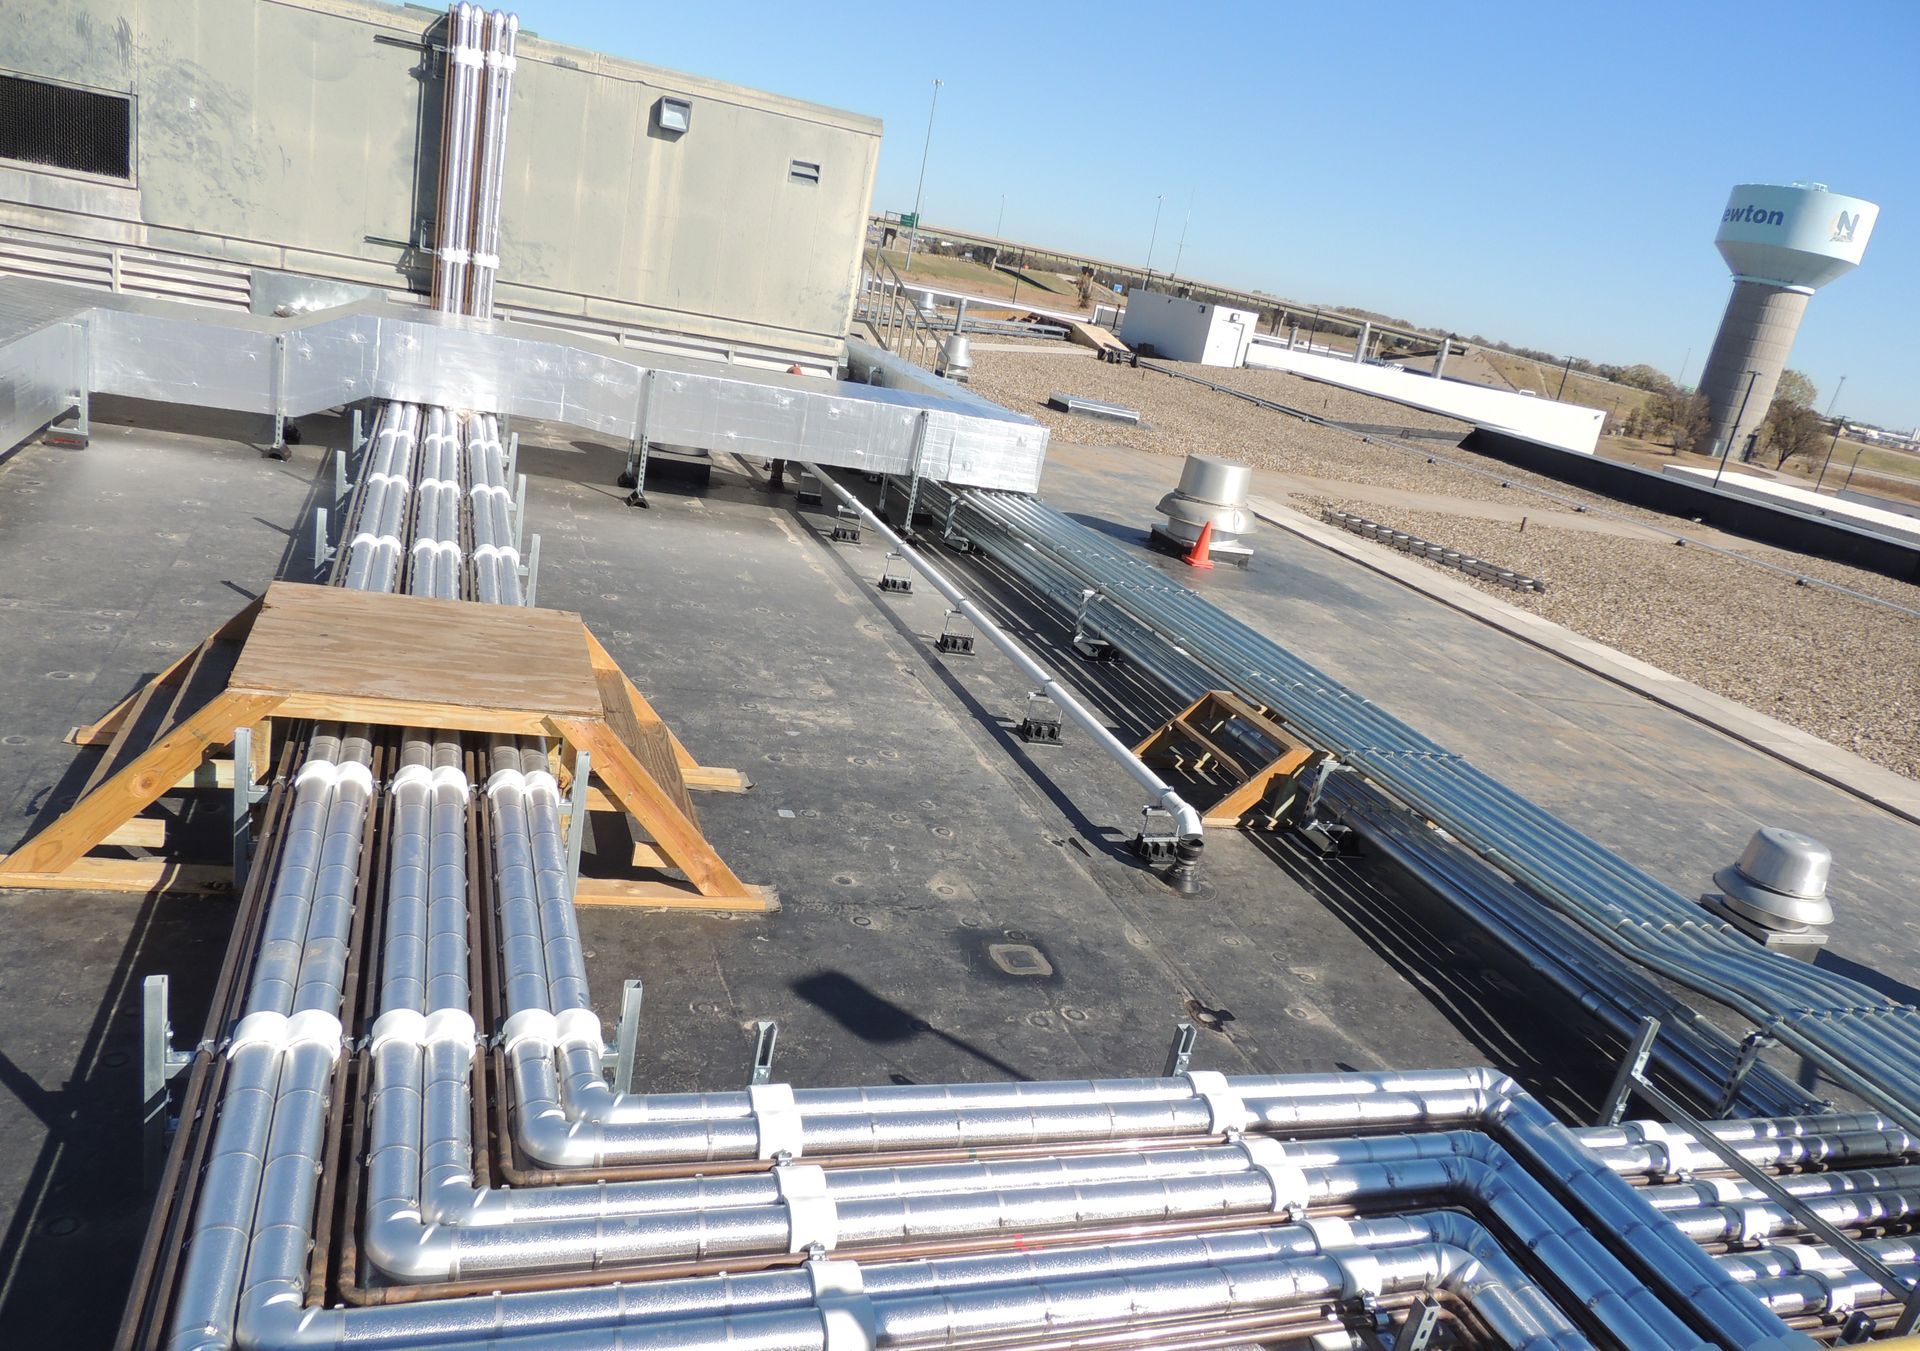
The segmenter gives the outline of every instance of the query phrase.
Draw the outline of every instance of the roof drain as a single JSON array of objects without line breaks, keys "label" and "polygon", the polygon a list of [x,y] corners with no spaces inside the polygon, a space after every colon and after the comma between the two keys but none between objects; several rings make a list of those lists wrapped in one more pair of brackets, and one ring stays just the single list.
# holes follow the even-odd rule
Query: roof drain
[{"label": "roof drain", "polygon": [[920,574],[1026,675],[1039,684],[1038,694],[1043,695],[1156,798],[1147,811],[1157,808],[1172,816],[1177,837],[1165,879],[1180,895],[1196,895],[1200,885],[1200,862],[1204,841],[1201,815],[1116,736],[1013,637],[1004,631],[930,561],[891,528],[880,517],[815,464],[806,463],[801,467],[885,540],[898,557]]}]

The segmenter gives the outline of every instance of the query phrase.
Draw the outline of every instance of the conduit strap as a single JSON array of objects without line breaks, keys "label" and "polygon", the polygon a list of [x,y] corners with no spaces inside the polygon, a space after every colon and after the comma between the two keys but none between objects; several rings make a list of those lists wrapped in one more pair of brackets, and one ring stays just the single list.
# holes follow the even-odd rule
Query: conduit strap
[{"label": "conduit strap", "polygon": [[1190,1086],[1194,1096],[1206,1104],[1209,1111],[1209,1132],[1216,1134],[1225,1134],[1243,1131],[1256,1120],[1237,1094],[1232,1092],[1225,1074],[1217,1071],[1190,1071],[1183,1076]]},{"label": "conduit strap", "polygon": [[474,252],[472,262],[477,267],[493,270],[498,269],[500,262],[499,254]]},{"label": "conduit strap", "polygon": [[1312,1237],[1321,1253],[1335,1262],[1341,1273],[1343,1299],[1378,1296],[1384,1288],[1384,1276],[1379,1258],[1356,1240],[1352,1223],[1336,1216],[1302,1221],[1301,1225]]},{"label": "conduit strap", "polygon": [[1303,1170],[1293,1164],[1286,1145],[1270,1137],[1256,1136],[1242,1139],[1239,1146],[1247,1156],[1252,1169],[1266,1177],[1274,1193],[1273,1209],[1277,1214],[1305,1209],[1309,1199],[1307,1178]]},{"label": "conduit strap", "polygon": [[823,1351],[874,1351],[878,1344],[878,1327],[876,1313],[865,1293],[863,1268],[855,1261],[814,1258],[805,1264],[823,1327]]},{"label": "conduit strap", "polygon": [[825,1251],[836,1247],[838,1238],[837,1205],[828,1194],[824,1169],[816,1165],[798,1165],[782,1164],[774,1170],[776,1185],[788,1213],[790,1230],[788,1252],[799,1253],[817,1247]]},{"label": "conduit strap", "polygon": [[755,1122],[758,1135],[757,1157],[764,1160],[785,1156],[797,1158],[803,1155],[803,1135],[801,1118],[796,1107],[792,1088],[787,1083],[749,1086],[748,1090],[750,1113]]}]

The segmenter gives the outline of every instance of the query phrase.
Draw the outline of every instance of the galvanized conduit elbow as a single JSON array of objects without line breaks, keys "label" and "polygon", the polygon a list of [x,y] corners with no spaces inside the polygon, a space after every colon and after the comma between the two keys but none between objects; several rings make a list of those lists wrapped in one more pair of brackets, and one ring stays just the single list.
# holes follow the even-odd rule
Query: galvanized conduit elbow
[{"label": "galvanized conduit elbow", "polygon": [[1176,860],[1176,885],[1189,892],[1197,883],[1204,829],[1200,813],[1148,766],[1019,642],[997,625],[934,564],[887,525],[877,514],[813,463],[802,466],[877,533],[1028,677],[1038,683],[1039,690],[1154,797],[1156,804],[1173,816],[1182,849]]}]

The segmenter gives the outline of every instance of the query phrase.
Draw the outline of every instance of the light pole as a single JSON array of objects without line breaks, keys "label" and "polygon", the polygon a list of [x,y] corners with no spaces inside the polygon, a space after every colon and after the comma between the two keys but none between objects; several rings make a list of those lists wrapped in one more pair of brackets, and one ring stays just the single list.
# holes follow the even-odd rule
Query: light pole
[{"label": "light pole", "polygon": [[1176,252],[1176,260],[1170,276],[1177,277],[1184,251],[1184,244],[1191,215],[1191,199],[1183,220],[1183,224]]},{"label": "light pole", "polygon": [[996,228],[994,233],[996,240],[1001,238],[1004,219],[1004,213],[1006,198],[1003,193],[1000,198],[999,211],[996,220]]},{"label": "light pole", "polygon": [[917,240],[917,231],[922,207],[925,177],[939,90],[943,82],[936,77],[933,81],[933,91],[928,120],[915,202],[914,223],[910,230],[909,242],[905,262],[905,270],[910,271]]},{"label": "light pole", "polygon": [[1749,380],[1729,435],[1713,480],[1713,486],[1717,488],[1739,428],[1754,384],[1758,374],[1757,370],[1749,368]]},{"label": "light pole", "polygon": [[[1815,491],[1818,493],[1836,448],[1839,436],[1844,429],[1844,424],[1834,422],[1834,433],[1820,473],[1817,478]],[[1827,418],[1831,423],[1838,398],[1847,377],[1843,374],[1829,403]]]},{"label": "light pole", "polygon": [[1162,204],[1164,199],[1162,195],[1156,195],[1156,209],[1146,264],[1146,272],[1147,280],[1150,285],[1152,259],[1157,239],[1157,229]]}]

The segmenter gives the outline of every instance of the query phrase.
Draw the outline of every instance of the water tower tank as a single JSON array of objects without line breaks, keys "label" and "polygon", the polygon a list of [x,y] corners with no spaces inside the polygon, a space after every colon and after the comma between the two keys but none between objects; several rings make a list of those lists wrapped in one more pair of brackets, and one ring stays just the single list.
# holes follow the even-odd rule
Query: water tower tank
[{"label": "water tower tank", "polygon": [[1808,299],[1814,290],[1853,269],[1861,260],[1879,210],[1874,203],[1828,191],[1823,185],[1737,185],[1724,211],[1715,243],[1734,274],[1734,289],[1699,384],[1710,405],[1710,425],[1696,449],[1716,454],[1730,447],[1736,456],[1767,415]]}]

